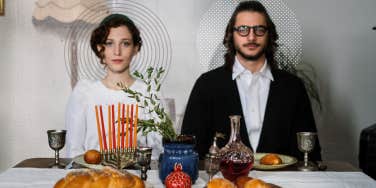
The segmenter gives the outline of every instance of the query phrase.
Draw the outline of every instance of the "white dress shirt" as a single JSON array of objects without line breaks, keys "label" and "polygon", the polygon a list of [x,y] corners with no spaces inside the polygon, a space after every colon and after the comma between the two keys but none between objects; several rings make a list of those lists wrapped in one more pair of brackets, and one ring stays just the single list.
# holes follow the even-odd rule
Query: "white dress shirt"
[{"label": "white dress shirt", "polygon": [[236,79],[236,81],[241,101],[244,118],[248,133],[250,142],[252,147],[255,152],[258,146],[260,136],[263,123],[267,100],[269,92],[270,83],[274,80],[269,66],[266,60],[259,72],[253,73],[241,65],[237,58],[235,56],[235,61],[233,67],[232,80]]},{"label": "white dress shirt", "polygon": [[[80,80],[75,87],[68,101],[66,112],[65,123],[67,131],[66,141],[67,157],[74,157],[81,154],[90,149],[94,149],[99,150],[99,144],[95,111],[95,105],[102,105],[104,122],[106,129],[108,126],[108,106],[106,105],[114,104],[115,110],[113,111],[117,112],[117,107],[119,102],[125,104],[136,104],[135,99],[131,98],[127,94],[120,90],[112,90],[105,87],[101,81]],[[159,155],[163,150],[162,141],[162,136],[156,132],[152,132],[145,136],[144,137],[140,131],[137,135],[137,145],[147,145],[153,148],[152,153],[152,159],[158,159]],[[147,86],[141,80],[136,80],[130,87],[130,89],[140,92],[144,94],[147,93]],[[139,112],[138,115],[140,119],[148,119],[152,116],[143,108],[139,108]],[[117,114],[119,113],[115,113],[115,119],[118,119]],[[116,125],[114,129],[118,129]],[[108,135],[105,136],[108,140]]]}]

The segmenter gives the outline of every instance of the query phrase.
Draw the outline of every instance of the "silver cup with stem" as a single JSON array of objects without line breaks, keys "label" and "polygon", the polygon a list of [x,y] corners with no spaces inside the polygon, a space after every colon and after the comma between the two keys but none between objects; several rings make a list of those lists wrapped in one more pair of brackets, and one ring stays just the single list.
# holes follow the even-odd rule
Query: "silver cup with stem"
[{"label": "silver cup with stem", "polygon": [[221,159],[219,155],[206,154],[205,158],[204,167],[205,165],[205,170],[209,177],[208,182],[210,182],[215,174],[219,172],[220,168],[220,163]]},{"label": "silver cup with stem", "polygon": [[55,150],[55,162],[49,166],[51,167],[49,168],[64,168],[66,164],[60,163],[59,152],[59,150],[63,148],[65,144],[66,130],[48,130],[47,132],[48,138],[48,142],[51,149]]},{"label": "silver cup with stem", "polygon": [[313,132],[298,132],[297,134],[297,138],[298,148],[300,151],[304,153],[304,163],[303,165],[298,167],[298,170],[303,171],[313,171],[317,170],[317,167],[311,163],[309,161],[308,157],[308,153],[309,153],[314,149],[317,135],[317,133]]},{"label": "silver cup with stem", "polygon": [[151,161],[152,149],[151,147],[141,146],[137,148],[136,153],[136,160],[139,165],[140,165],[141,169],[141,179],[145,181],[147,180],[147,171],[149,168]]}]

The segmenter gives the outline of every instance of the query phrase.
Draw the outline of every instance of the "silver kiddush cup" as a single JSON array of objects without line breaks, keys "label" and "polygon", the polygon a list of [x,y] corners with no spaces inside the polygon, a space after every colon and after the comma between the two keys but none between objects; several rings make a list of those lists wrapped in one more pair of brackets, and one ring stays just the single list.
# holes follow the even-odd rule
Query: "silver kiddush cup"
[{"label": "silver kiddush cup", "polygon": [[65,144],[66,130],[48,130],[47,132],[48,138],[48,142],[51,149],[55,150],[55,162],[49,166],[51,167],[49,168],[64,168],[65,166],[65,164],[60,163],[59,152],[59,150],[63,148]]},{"label": "silver kiddush cup", "polygon": [[298,132],[297,134],[297,138],[298,148],[300,151],[304,153],[304,163],[303,165],[298,167],[298,170],[303,171],[313,171],[317,170],[317,167],[312,164],[309,163],[308,157],[308,153],[312,151],[314,149],[317,135],[317,133],[313,132]]},{"label": "silver kiddush cup", "polygon": [[146,181],[147,177],[147,171],[149,167],[151,162],[152,148],[150,147],[138,147],[136,151],[136,158],[137,162],[141,167],[141,179],[145,181]]}]

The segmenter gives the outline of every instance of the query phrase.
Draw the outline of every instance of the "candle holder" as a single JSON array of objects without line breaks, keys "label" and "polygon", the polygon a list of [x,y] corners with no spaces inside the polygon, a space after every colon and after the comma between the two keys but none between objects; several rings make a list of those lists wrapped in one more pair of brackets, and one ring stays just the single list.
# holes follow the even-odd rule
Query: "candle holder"
[{"label": "candle holder", "polygon": [[135,165],[137,161],[136,158],[136,148],[127,148],[123,149],[114,149],[103,151],[101,153],[102,160],[101,164],[105,166],[110,166],[117,169],[121,170],[122,169],[131,167]]}]

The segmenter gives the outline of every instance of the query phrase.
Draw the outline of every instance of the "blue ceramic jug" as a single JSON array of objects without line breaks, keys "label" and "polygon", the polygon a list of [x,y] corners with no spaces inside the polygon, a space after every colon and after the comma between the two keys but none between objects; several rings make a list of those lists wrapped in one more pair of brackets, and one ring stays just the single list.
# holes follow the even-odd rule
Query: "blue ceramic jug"
[{"label": "blue ceramic jug", "polygon": [[199,160],[198,153],[194,149],[194,137],[191,137],[192,140],[190,142],[179,140],[171,142],[165,142],[163,146],[164,146],[164,153],[160,155],[159,160],[159,177],[164,184],[165,178],[173,171],[176,163],[180,163],[182,166],[182,170],[190,176],[193,184],[194,184],[198,177],[199,170],[198,165]]}]

